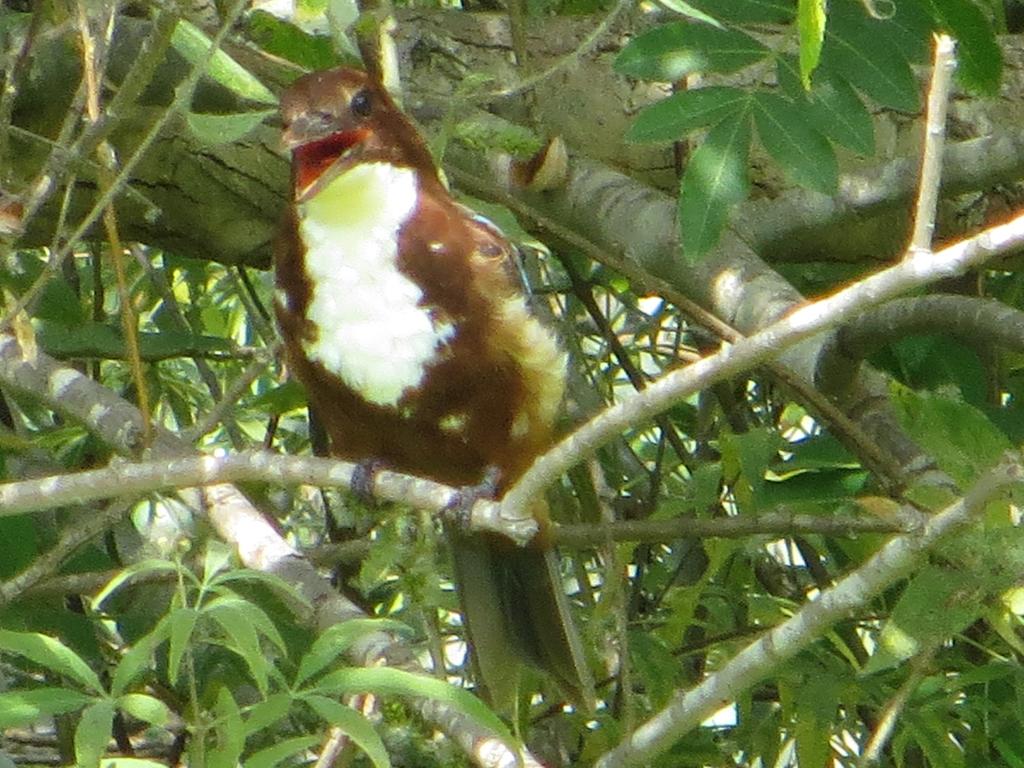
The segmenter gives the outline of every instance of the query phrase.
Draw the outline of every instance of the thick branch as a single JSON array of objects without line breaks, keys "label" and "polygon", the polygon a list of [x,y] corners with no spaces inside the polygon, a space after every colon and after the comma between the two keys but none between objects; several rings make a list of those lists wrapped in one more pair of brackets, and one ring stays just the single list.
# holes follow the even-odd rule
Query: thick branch
[{"label": "thick branch", "polygon": [[1024,349],[1024,312],[995,300],[955,295],[931,295],[898,299],[884,304],[844,325],[823,349],[816,378],[829,391],[838,392],[856,378],[856,372],[863,360],[887,345],[912,334],[944,334],[957,339],[974,350],[980,345],[999,346],[1018,352]]}]

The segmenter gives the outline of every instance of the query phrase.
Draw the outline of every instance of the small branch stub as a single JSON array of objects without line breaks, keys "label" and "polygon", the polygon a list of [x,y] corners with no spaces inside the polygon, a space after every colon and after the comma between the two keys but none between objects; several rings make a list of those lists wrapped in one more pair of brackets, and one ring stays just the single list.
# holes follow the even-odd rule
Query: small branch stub
[{"label": "small branch stub", "polygon": [[470,529],[474,531],[486,531],[498,533],[510,539],[518,546],[525,546],[539,533],[539,526],[536,520],[530,515],[518,514],[519,510],[504,503],[485,499],[476,501],[471,510],[469,524]]}]

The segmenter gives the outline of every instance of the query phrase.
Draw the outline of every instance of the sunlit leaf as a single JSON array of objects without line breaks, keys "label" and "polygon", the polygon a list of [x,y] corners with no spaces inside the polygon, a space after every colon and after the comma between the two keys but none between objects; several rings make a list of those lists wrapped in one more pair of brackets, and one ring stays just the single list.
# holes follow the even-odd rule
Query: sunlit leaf
[{"label": "sunlit leaf", "polygon": [[[277,99],[271,91],[223,50],[218,50],[212,56],[206,70],[208,76],[241,97],[261,103],[276,105]],[[200,29],[184,19],[179,19],[172,36],[172,45],[190,64],[196,65],[205,59],[212,43],[209,37]]]},{"label": "sunlit leaf", "polygon": [[799,52],[800,73],[802,82],[805,89],[809,90],[811,86],[811,76],[819,64],[826,21],[826,0],[798,0],[798,34],[800,43]]},{"label": "sunlit leaf", "polygon": [[384,632],[404,634],[411,632],[408,626],[394,620],[365,618],[349,620],[333,625],[320,634],[310,649],[301,660],[294,685],[298,687],[324,669],[359,640],[374,632]]},{"label": "sunlit leaf", "polygon": [[258,751],[243,762],[244,768],[272,768],[287,761],[291,764],[290,758],[299,753],[310,749],[319,744],[322,740],[320,736],[301,736],[292,738],[281,740],[271,746]]},{"label": "sunlit leaf", "polygon": [[57,715],[78,710],[95,699],[77,691],[53,687],[41,687],[29,690],[0,692],[0,728],[21,727],[35,723],[45,717]]},{"label": "sunlit leaf", "polygon": [[768,48],[752,37],[734,29],[719,29],[710,25],[680,22],[661,25],[636,37],[625,47],[616,60],[615,67],[620,73],[644,79],[673,82],[695,72],[712,72],[729,73],[754,63],[769,53]]},{"label": "sunlit leaf", "polygon": [[465,714],[481,726],[495,733],[509,745],[515,745],[516,741],[501,720],[485,705],[473,695],[444,681],[421,674],[415,674],[394,668],[377,667],[373,668],[346,668],[330,672],[318,681],[316,688],[309,693],[338,694],[368,692],[389,695],[432,699],[447,703]]},{"label": "sunlit leaf", "polygon": [[201,142],[208,145],[229,144],[240,140],[262,123],[271,115],[275,114],[275,110],[262,110],[258,111],[226,114],[214,114],[190,112],[186,113],[186,121],[191,134]]},{"label": "sunlit leaf", "polygon": [[173,721],[173,714],[166,704],[149,694],[125,694],[117,700],[117,707],[135,718],[159,727],[165,727]]},{"label": "sunlit leaf", "polygon": [[367,756],[376,768],[388,768],[390,762],[385,746],[369,721],[360,713],[328,697],[316,695],[304,696],[304,701],[325,720],[345,733]]},{"label": "sunlit leaf", "polygon": [[952,567],[928,566],[911,579],[882,629],[875,650],[864,670],[867,675],[889,668],[926,650],[969,625],[984,610],[974,577]]},{"label": "sunlit leaf", "polygon": [[36,633],[24,633],[0,630],[0,651],[4,651],[22,656],[56,674],[69,678],[93,693],[104,693],[104,688],[98,676],[80,656],[57,639]]},{"label": "sunlit leaf", "polygon": [[78,768],[91,768],[98,766],[100,759],[104,754],[112,735],[112,726],[114,714],[114,703],[108,700],[99,701],[84,709],[75,730],[74,742],[75,746],[76,764]]}]

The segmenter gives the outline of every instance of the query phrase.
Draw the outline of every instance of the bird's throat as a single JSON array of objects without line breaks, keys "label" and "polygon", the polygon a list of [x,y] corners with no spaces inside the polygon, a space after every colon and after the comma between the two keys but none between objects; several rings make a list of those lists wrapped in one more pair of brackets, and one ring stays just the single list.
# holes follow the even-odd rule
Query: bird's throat
[{"label": "bird's throat", "polygon": [[319,140],[309,142],[293,148],[294,183],[296,193],[301,196],[337,161],[347,152],[366,138],[366,131],[351,130],[337,132]]},{"label": "bird's throat", "polygon": [[415,212],[419,193],[415,170],[384,163],[361,163],[334,178],[314,196],[298,206],[299,234],[305,248],[304,265],[312,290],[305,316],[314,334],[303,343],[305,353],[371,403],[395,408],[406,390],[417,387],[454,332],[452,325],[437,321],[423,302],[423,289],[399,269],[399,232]]}]

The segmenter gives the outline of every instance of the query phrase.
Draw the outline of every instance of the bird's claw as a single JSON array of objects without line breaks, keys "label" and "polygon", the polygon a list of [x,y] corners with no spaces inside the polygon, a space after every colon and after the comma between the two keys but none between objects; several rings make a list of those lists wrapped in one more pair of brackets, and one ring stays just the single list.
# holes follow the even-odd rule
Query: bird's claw
[{"label": "bird's claw", "polygon": [[374,486],[377,474],[386,466],[384,461],[375,458],[358,461],[351,475],[350,488],[351,492],[363,503],[369,505],[375,502]]},{"label": "bird's claw", "polygon": [[444,513],[455,525],[461,532],[468,532],[472,527],[472,516],[473,508],[477,501],[484,499],[494,500],[497,496],[500,477],[500,471],[495,467],[489,467],[479,483],[459,487],[445,508]]}]

